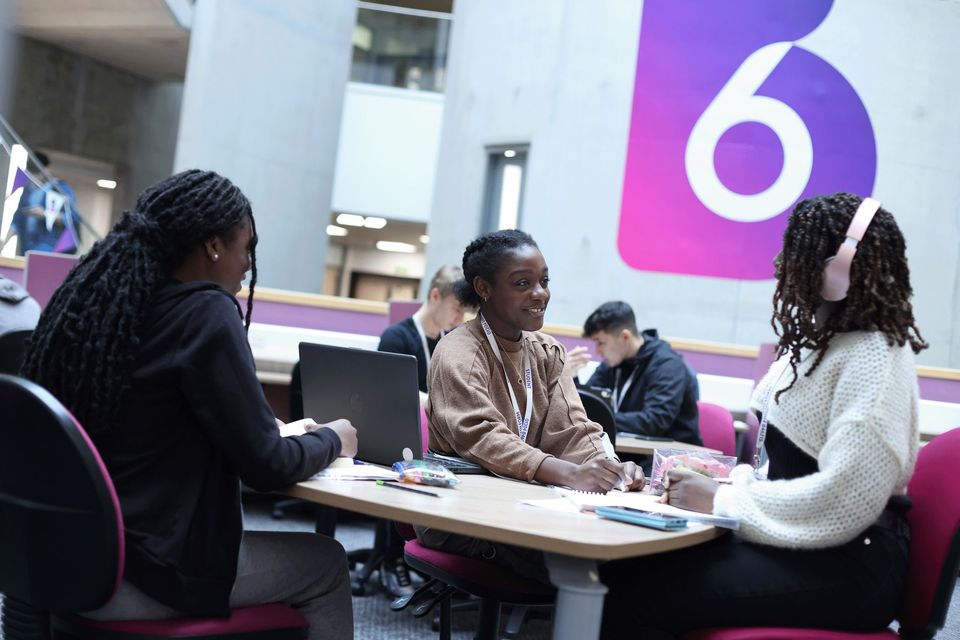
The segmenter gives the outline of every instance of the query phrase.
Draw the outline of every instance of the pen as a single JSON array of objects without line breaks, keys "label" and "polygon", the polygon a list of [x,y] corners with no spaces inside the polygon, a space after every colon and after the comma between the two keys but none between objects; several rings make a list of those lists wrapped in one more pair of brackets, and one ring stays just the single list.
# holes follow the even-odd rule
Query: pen
[{"label": "pen", "polygon": [[[616,455],[614,448],[606,432],[604,432],[601,437],[601,442],[605,452],[607,459],[615,460],[619,462],[619,460]],[[617,489],[621,491],[626,491],[624,481],[621,479],[615,487]]]},{"label": "pen", "polygon": [[401,490],[434,497],[442,497],[438,494],[433,492],[417,489],[396,484],[390,484],[386,483],[382,480],[376,480],[376,485]]}]

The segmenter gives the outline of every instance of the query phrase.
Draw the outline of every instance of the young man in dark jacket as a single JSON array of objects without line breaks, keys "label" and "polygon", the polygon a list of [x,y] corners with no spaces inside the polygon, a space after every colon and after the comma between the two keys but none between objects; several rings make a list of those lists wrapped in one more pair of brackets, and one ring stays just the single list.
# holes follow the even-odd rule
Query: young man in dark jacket
[{"label": "young man in dark jacket", "polygon": [[634,312],[626,302],[614,301],[603,304],[590,315],[584,325],[584,336],[594,340],[597,353],[603,361],[588,382],[588,386],[611,388],[611,401],[618,431],[657,437],[666,437],[682,442],[701,445],[697,412],[698,384],[693,373],[668,343],[659,339],[657,332],[654,328],[638,333]]}]

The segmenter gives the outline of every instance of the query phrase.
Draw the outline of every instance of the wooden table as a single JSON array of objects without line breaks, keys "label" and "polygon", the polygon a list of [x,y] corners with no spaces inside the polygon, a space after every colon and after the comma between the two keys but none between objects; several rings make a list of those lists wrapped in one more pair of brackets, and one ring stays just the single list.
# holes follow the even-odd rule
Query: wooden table
[{"label": "wooden table", "polygon": [[620,453],[647,455],[652,455],[655,449],[678,449],[698,451],[702,451],[714,454],[721,454],[722,452],[718,450],[706,447],[675,441],[663,441],[634,438],[620,434],[617,435],[615,450]]},{"label": "wooden table", "polygon": [[388,489],[371,482],[318,480],[302,482],[286,490],[286,494],[310,501],[375,516],[544,551],[551,582],[557,587],[557,606],[553,635],[554,640],[578,640],[598,637],[606,586],[599,582],[597,561],[626,558],[664,552],[700,544],[719,536],[721,532],[711,527],[696,525],[683,532],[669,533],[601,519],[585,514],[557,512],[519,504],[522,499],[556,498],[557,494],[548,487],[488,476],[464,475],[457,487],[448,489],[426,488],[439,494],[439,498]]}]

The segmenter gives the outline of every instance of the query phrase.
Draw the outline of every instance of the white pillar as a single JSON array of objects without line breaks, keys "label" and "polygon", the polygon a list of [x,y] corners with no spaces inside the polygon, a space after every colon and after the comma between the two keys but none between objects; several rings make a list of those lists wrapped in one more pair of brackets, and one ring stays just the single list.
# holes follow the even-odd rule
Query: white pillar
[{"label": "white pillar", "polygon": [[328,222],[343,99],[349,74],[356,9],[356,0],[283,0],[198,0],[195,8],[174,171],[192,168],[213,169],[232,179],[251,200],[260,238],[257,250],[260,285],[318,293],[322,289],[327,238],[324,231]]}]

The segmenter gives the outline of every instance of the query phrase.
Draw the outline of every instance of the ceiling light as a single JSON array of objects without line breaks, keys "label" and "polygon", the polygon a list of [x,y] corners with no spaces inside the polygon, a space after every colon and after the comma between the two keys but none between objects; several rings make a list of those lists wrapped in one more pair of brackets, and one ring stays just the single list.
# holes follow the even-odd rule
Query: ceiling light
[{"label": "ceiling light", "polygon": [[512,158],[516,156],[516,151],[512,149],[508,149],[503,152],[504,157],[508,158]]},{"label": "ceiling light", "polygon": [[102,188],[111,190],[116,188],[117,184],[116,180],[102,179],[98,179],[96,182],[97,186]]},{"label": "ceiling light", "polygon": [[372,216],[367,216],[363,223],[364,227],[372,229],[381,229],[385,227],[388,221],[385,218]]},{"label": "ceiling light", "polygon": [[348,230],[342,227],[331,224],[326,227],[326,234],[329,236],[338,236],[340,237],[348,235]]},{"label": "ceiling light", "polygon": [[415,253],[416,249],[414,245],[402,242],[384,241],[377,241],[376,248],[382,251],[404,253]]},{"label": "ceiling light", "polygon": [[428,244],[430,239],[428,235],[422,235],[419,237],[419,241],[423,244]]},{"label": "ceiling light", "polygon": [[364,217],[360,215],[344,213],[342,213],[337,216],[336,221],[338,225],[361,227],[364,226]]}]

